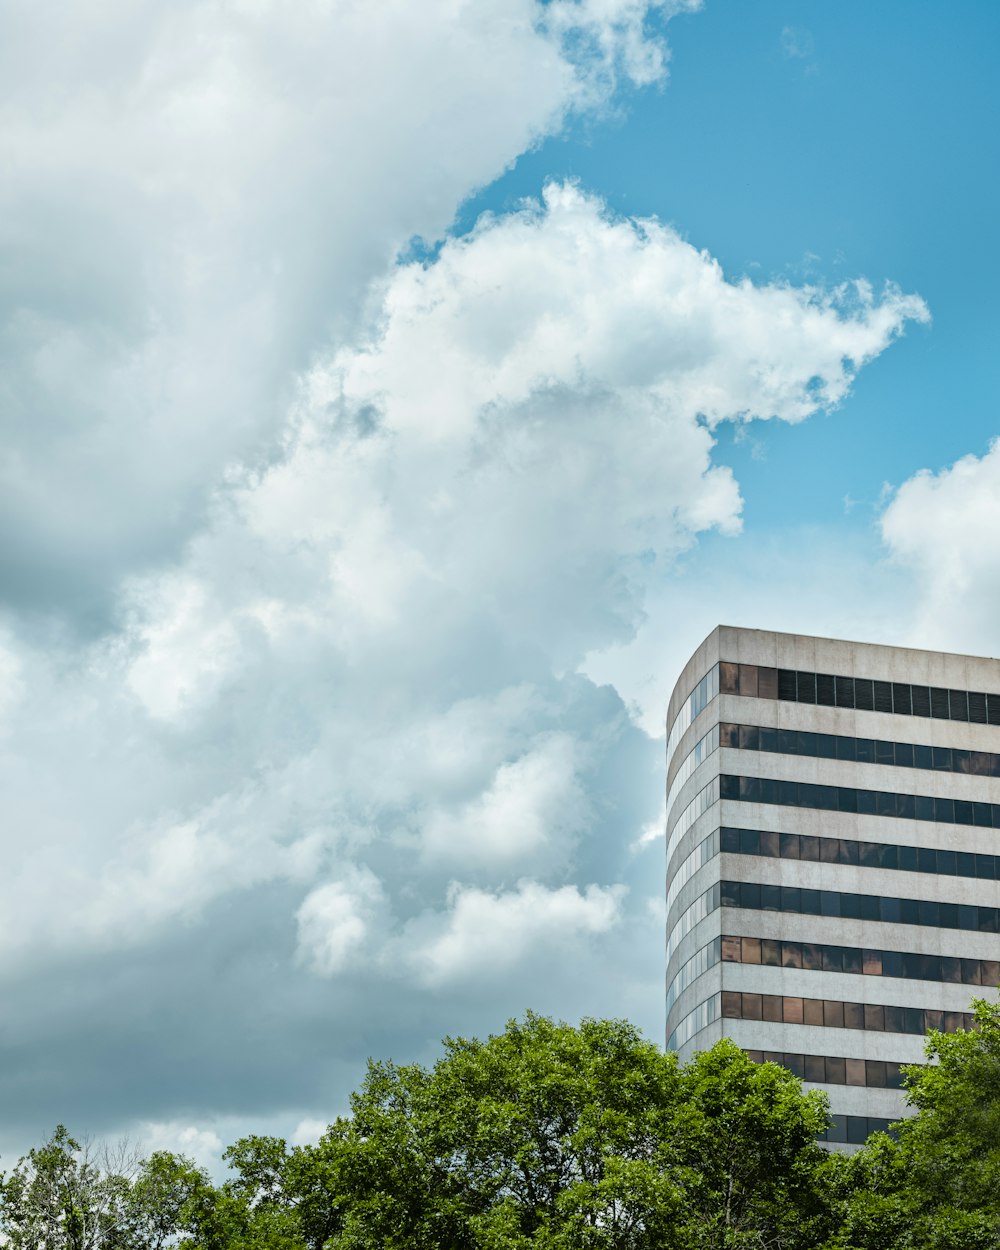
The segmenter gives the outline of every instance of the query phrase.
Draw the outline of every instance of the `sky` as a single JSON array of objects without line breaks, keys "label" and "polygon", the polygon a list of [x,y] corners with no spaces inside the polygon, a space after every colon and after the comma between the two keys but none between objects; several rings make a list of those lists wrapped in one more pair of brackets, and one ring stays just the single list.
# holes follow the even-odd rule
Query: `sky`
[{"label": "sky", "polygon": [[182,1151],[215,1170],[225,1143],[253,1131],[309,1142],[346,1107],[368,1057],[433,1062],[443,1035],[488,1035],[528,1008],[564,1018],[625,1015],[657,1041],[663,1032],[663,715],[676,672],[718,622],[994,654],[1000,595],[1000,445],[995,447],[999,268],[996,235],[999,8],[988,1],[822,0],[380,0],[113,0],[49,8],[8,0],[0,13],[0,785],[0,1168],[62,1121],[75,1132]]}]

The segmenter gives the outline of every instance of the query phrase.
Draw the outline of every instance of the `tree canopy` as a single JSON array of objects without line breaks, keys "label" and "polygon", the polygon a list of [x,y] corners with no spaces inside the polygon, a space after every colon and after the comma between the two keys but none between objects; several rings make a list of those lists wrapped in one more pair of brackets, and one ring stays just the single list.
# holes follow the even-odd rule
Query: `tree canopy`
[{"label": "tree canopy", "polygon": [[219,1183],[187,1159],[161,1151],[144,1160],[126,1148],[96,1152],[61,1128],[0,1179],[0,1233],[15,1250],[324,1250],[710,1250],[1000,1250],[1000,1007],[979,1003],[976,1032],[929,1035],[929,1065],[908,1070],[907,1093],[917,1113],[898,1127],[898,1136],[877,1135],[852,1157],[828,1153],[815,1140],[827,1123],[827,1101],[779,1065],[756,1063],[726,1040],[681,1066],[623,1021],[584,1020],[577,1028],[529,1013],[488,1039],[448,1038],[432,1067],[372,1061],[347,1115],[336,1120],[315,1145],[290,1147],[280,1138],[253,1136],[237,1141],[223,1156],[230,1174]]}]

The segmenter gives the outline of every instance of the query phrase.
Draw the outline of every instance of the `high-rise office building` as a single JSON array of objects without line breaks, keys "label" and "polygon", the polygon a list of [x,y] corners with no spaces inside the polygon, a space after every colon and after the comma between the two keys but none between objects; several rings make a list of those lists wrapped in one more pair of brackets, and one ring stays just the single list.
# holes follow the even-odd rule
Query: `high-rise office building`
[{"label": "high-rise office building", "polygon": [[899,1065],[922,1061],[925,1031],[967,1027],[972,997],[989,995],[1000,979],[1000,666],[997,660],[719,626],[701,645],[682,672],[670,700],[667,725],[667,1045],[685,1058],[727,1036],[757,1059],[780,1062],[828,1094],[834,1119],[828,1140],[851,1144],[905,1113]]}]

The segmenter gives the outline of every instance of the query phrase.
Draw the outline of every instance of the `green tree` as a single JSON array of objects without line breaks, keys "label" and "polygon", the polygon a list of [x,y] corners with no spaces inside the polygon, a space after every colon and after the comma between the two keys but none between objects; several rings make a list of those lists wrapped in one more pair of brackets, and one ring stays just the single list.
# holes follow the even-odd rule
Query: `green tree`
[{"label": "green tree", "polygon": [[897,1125],[897,1140],[876,1134],[848,1163],[842,1181],[843,1218],[837,1245],[857,1250],[998,1250],[1000,1246],[1000,1005],[979,1001],[974,1004],[975,1028],[947,1034],[932,1030],[925,1045],[928,1064],[909,1068],[905,1082],[908,1101],[917,1113]]},{"label": "green tree", "polygon": [[757,1064],[733,1043],[725,1039],[695,1058],[682,1072],[679,1141],[689,1180],[685,1188],[684,1214],[688,1245],[706,1250],[767,1247],[816,1247],[831,1231],[835,1215],[828,1188],[839,1163],[817,1144],[816,1137],[828,1123],[827,1099],[817,1092],[803,1094],[800,1081],[779,1064]]},{"label": "green tree", "polygon": [[141,1200],[134,1184],[143,1167],[138,1155],[125,1144],[116,1149],[94,1150],[72,1138],[64,1127],[59,1125],[50,1140],[21,1159],[9,1175],[0,1178],[0,1228],[11,1250],[161,1250],[174,1230],[161,1229]]},{"label": "green tree", "polygon": [[753,1064],[737,1047],[725,1042],[684,1069],[622,1021],[584,1021],[578,1029],[531,1014],[488,1040],[445,1039],[445,1055],[431,1068],[372,1063],[349,1117],[336,1122],[317,1146],[297,1155],[301,1169],[312,1176],[313,1200],[325,1189],[335,1219],[327,1250],[440,1250],[518,1250],[522,1248],[620,1250],[770,1247],[774,1250],[814,1248],[830,1229],[831,1211],[823,1196],[830,1160],[814,1140],[827,1121],[823,1097],[803,1094],[799,1082],[782,1068]]}]

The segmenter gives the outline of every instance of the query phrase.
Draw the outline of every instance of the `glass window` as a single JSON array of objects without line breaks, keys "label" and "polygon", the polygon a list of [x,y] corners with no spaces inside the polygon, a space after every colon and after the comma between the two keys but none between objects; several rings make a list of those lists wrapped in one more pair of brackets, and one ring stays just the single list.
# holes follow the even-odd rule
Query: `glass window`
[{"label": "glass window", "polygon": [[750,855],[755,855],[759,854],[760,846],[760,834],[758,830],[746,829],[741,829],[739,832],[739,845],[740,853]]},{"label": "glass window", "polygon": [[937,797],[934,801],[934,806],[935,820],[942,823],[954,823],[955,813],[955,804],[953,799],[945,797]]},{"label": "glass window", "polygon": [[811,672],[799,671],[797,675],[797,701],[803,703],[816,704],[816,674]]},{"label": "glass window", "polygon": [[765,994],[761,996],[762,1002],[762,1017],[764,1021],[782,1022],[782,999],[780,995],[771,995]]},{"label": "glass window", "polygon": [[803,999],[798,997],[789,996],[784,998],[782,1005],[783,1022],[789,1024],[799,1024],[803,1023],[804,1012]]},{"label": "glass window", "polygon": [[728,827],[724,827],[720,829],[720,848],[723,853],[739,853],[740,845],[740,830]]},{"label": "glass window", "polygon": [[882,857],[881,848],[879,844],[866,841],[857,842],[860,865],[867,867],[876,867],[883,866],[881,862]]},{"label": "glass window", "polygon": [[836,863],[840,862],[839,851],[839,840],[831,838],[823,838],[819,839],[820,845],[820,861],[827,863]]},{"label": "glass window", "polygon": [[822,758],[833,759],[837,758],[837,738],[831,734],[823,734],[819,733],[815,735],[815,753],[817,757]]},{"label": "glass window", "polygon": [[854,682],[855,708],[862,710],[874,710],[873,685],[872,680],[855,678]]},{"label": "glass window", "polygon": [[854,681],[852,677],[836,676],[835,681],[836,705],[839,707],[844,707],[853,708],[855,705],[854,692]]},{"label": "glass window", "polygon": [[841,760],[854,761],[857,759],[857,746],[858,740],[852,737],[846,736],[839,736],[835,739],[836,743],[836,748],[837,758]]},{"label": "glass window", "polygon": [[843,1085],[846,1084],[846,1062],[844,1058],[827,1056],[826,1061],[826,1083]]},{"label": "glass window", "polygon": [[804,1055],[789,1053],[784,1055],[783,1064],[791,1073],[801,1079],[804,1079]]},{"label": "glass window", "polygon": [[921,769],[931,769],[933,766],[933,748],[928,745],[913,744],[913,751],[914,767]]},{"label": "glass window", "polygon": [[762,996],[759,994],[746,992],[741,995],[742,1018],[749,1020],[762,1020]]},{"label": "glass window", "polygon": [[941,746],[935,746],[932,748],[933,760],[933,769],[940,771],[952,771],[953,759],[951,747]]},{"label": "glass window", "polygon": [[802,943],[802,967],[807,970],[822,970],[823,964],[823,948],[821,945],[809,943]]},{"label": "glass window", "polygon": [[791,834],[783,833],[779,835],[780,841],[779,850],[781,859],[800,859],[800,839],[798,834]]},{"label": "glass window", "polygon": [[739,692],[742,696],[757,697],[758,691],[758,677],[756,665],[739,664]]},{"label": "glass window", "polygon": [[926,717],[930,716],[930,695],[929,688],[925,686],[918,686],[910,685],[913,715]]},{"label": "glass window", "polygon": [[800,944],[792,942],[781,942],[781,950],[782,966],[789,968],[802,968],[802,948]]},{"label": "glass window", "polygon": [[856,811],[860,814],[875,814],[875,793],[869,790],[858,789],[854,791],[854,800],[855,806],[846,810]]},{"label": "glass window", "polygon": [[778,885],[762,884],[760,888],[761,901],[760,905],[762,910],[767,911],[781,911],[781,889]]},{"label": "glass window", "polygon": [[943,875],[956,875],[957,869],[957,861],[956,854],[953,850],[939,849],[936,854],[937,866],[937,871]]},{"label": "glass window", "polygon": [[814,999],[806,998],[802,1000],[803,1004],[803,1024],[823,1026],[823,1000],[819,999]]},{"label": "glass window", "polygon": [[919,846],[916,849],[916,870],[919,873],[936,873],[938,870],[938,852],[931,846]]},{"label": "glass window", "polygon": [[817,915],[821,914],[820,903],[820,891],[802,888],[801,893],[801,908],[802,914],[813,915]]},{"label": "glass window", "polygon": [[866,1082],[869,1087],[882,1088],[886,1087],[886,1066],[884,1061],[872,1060],[866,1060]]},{"label": "glass window", "polygon": [[742,938],[742,962],[748,964],[760,964],[761,960],[761,942],[759,938],[749,937]]},{"label": "glass window", "polygon": [[830,1125],[825,1134],[825,1140],[829,1142],[840,1143],[846,1143],[848,1139],[847,1133],[848,1129],[847,1121],[850,1117],[842,1116],[831,1117]]},{"label": "glass window", "polygon": [[839,839],[839,855],[838,862],[849,865],[858,865],[860,861],[859,844],[855,841],[847,839]]},{"label": "glass window", "polygon": [[896,743],[894,746],[894,762],[897,767],[906,767],[910,768],[914,766],[914,749],[913,745],[904,743]]},{"label": "glass window", "polygon": [[761,939],[761,963],[766,966],[781,967],[781,945],[780,941],[767,939]]},{"label": "glass window", "polygon": [[844,1027],[851,1029],[856,1029],[863,1030],[865,1026],[864,1021],[864,1006],[860,1003],[852,1003],[848,1002],[844,1004]]},{"label": "glass window", "polygon": [[[963,981],[963,972],[964,964],[962,960],[956,957],[940,956],[939,963],[942,981],[956,983]],[[979,982],[973,981],[969,984],[976,984]]]},{"label": "glass window", "polygon": [[890,1006],[886,1005],[883,1009],[884,1013],[885,1027],[885,1031],[895,1033],[901,1033],[906,1031],[904,1026],[905,1022],[902,1008],[897,1006]]},{"label": "glass window", "polygon": [[823,971],[838,972],[843,971],[843,958],[841,948],[834,946],[824,946],[822,949]]},{"label": "glass window", "polygon": [[892,766],[895,762],[895,751],[893,743],[881,740],[876,740],[875,745],[875,763]]},{"label": "glass window", "polygon": [[915,807],[914,818],[923,821],[933,821],[935,818],[935,802],[933,797],[918,795],[915,798]]},{"label": "glass window", "polygon": [[740,750],[757,751],[759,748],[758,729],[754,726],[748,725],[739,725],[738,742]]},{"label": "glass window", "polygon": [[719,685],[720,693],[729,694],[740,694],[739,665],[732,663],[720,662],[718,666],[719,672]]},{"label": "glass window", "polygon": [[803,1056],[804,1062],[804,1079],[811,1082],[824,1083],[826,1078],[824,1057],[812,1055]]},{"label": "glass window", "polygon": [[825,1027],[831,1027],[844,1028],[844,1004],[842,1001],[830,1000],[825,1000],[823,1010],[823,1023]]},{"label": "glass window", "polygon": [[873,895],[860,895],[855,897],[857,904],[855,911],[855,919],[878,921],[880,909],[880,899]]},{"label": "glass window", "polygon": [[758,667],[757,673],[758,681],[758,698],[778,699],[778,673],[776,668]]},{"label": "glass window", "polygon": [[785,792],[791,786],[795,783],[780,782],[772,779],[763,779],[759,781],[758,796],[758,801],[766,804],[779,805],[791,802]]},{"label": "glass window", "polygon": [[981,960],[980,965],[981,980],[980,984],[990,987],[997,987],[1000,983],[1000,961],[986,960]]},{"label": "glass window", "polygon": [[740,1018],[740,995],[738,992],[722,991],[722,1014],[724,1018]]},{"label": "glass window", "polygon": [[742,962],[741,955],[741,939],[737,937],[723,936],[722,941],[721,956],[723,961],[730,962]]},{"label": "glass window", "polygon": [[849,1085],[860,1086],[866,1085],[866,1074],[865,1061],[860,1059],[845,1059],[845,1083]]},{"label": "glass window", "polygon": [[874,950],[864,949],[862,957],[863,973],[868,975],[882,976],[882,963],[881,952]]},{"label": "glass window", "polygon": [[886,794],[884,790],[880,790],[875,795],[875,814],[879,816],[895,816],[896,812],[896,796],[893,794]]},{"label": "glass window", "polygon": [[881,1005],[873,1004],[864,1004],[864,1013],[865,1029],[869,1031],[885,1031],[885,1020],[884,1009]]},{"label": "glass window", "polygon": [[897,849],[897,869],[904,871],[909,871],[913,872],[917,871],[918,861],[918,857],[917,848],[908,846],[899,846]]},{"label": "glass window", "polygon": [[775,832],[761,831],[760,836],[760,855],[767,857],[779,857],[780,853],[780,835]]},{"label": "glass window", "polygon": [[845,973],[861,974],[863,970],[862,965],[862,951],[858,948],[843,948],[843,969]]},{"label": "glass window", "polygon": [[800,859],[808,861],[818,861],[820,857],[820,838],[809,835],[800,835],[799,839],[800,849]]}]

